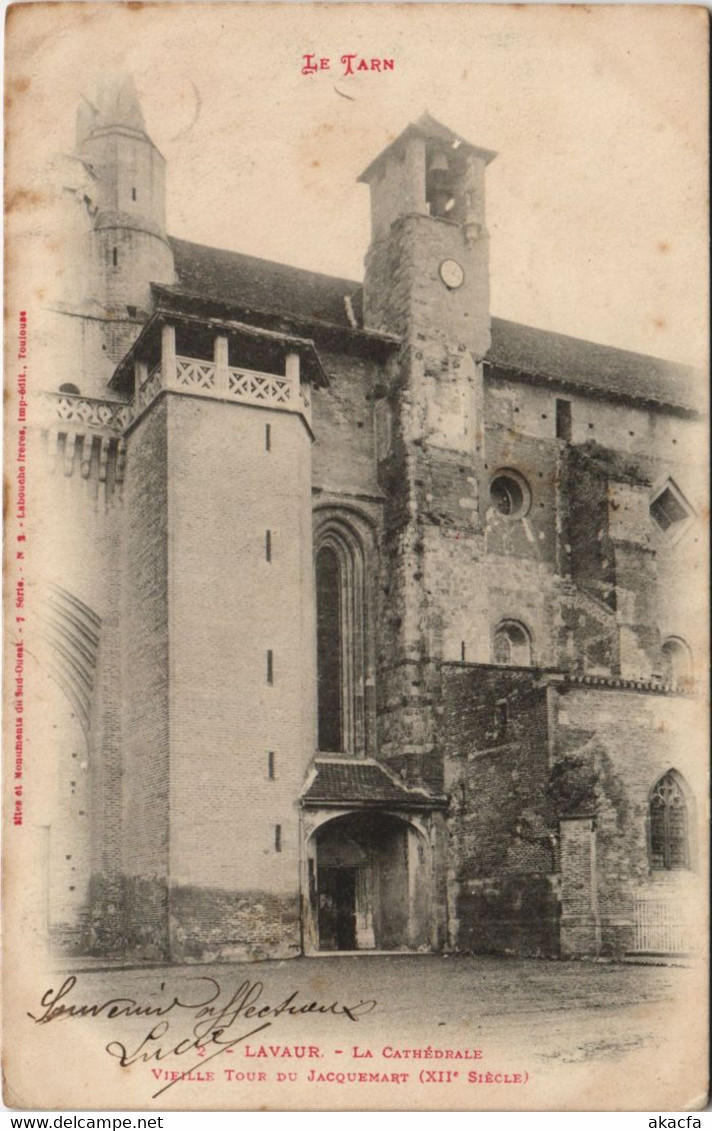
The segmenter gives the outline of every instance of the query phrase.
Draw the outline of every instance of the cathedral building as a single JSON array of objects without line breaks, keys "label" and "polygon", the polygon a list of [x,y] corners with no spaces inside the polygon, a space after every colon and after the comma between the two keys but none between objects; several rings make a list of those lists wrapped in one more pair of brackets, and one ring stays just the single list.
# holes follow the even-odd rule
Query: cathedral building
[{"label": "cathedral building", "polygon": [[44,839],[46,927],[56,951],[181,962],[282,957],[326,951],[459,951],[565,956],[686,952],[696,943],[691,916],[704,855],[704,715],[697,697],[706,625],[693,591],[705,589],[703,424],[696,406],[696,375],[684,366],[491,317],[485,200],[486,169],[496,156],[425,115],[406,128],[360,175],[371,200],[372,231],[362,284],[173,238],[165,230],[165,161],[149,137],[132,83],[124,78],[78,112],[76,151],[56,168],[66,244],[63,288],[43,323],[42,402],[34,406],[38,537],[45,549],[32,600],[43,616],[33,652],[35,698],[44,704],[37,732],[51,760],[33,818]]}]

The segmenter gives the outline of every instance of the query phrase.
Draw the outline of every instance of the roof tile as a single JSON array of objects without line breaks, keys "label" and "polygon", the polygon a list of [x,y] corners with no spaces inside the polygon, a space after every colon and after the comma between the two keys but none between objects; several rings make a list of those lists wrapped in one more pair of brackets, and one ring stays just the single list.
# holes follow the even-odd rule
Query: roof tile
[{"label": "roof tile", "polygon": [[[691,408],[699,407],[700,381],[692,368],[669,361],[530,327],[500,318],[492,318],[492,344],[487,359],[492,366],[518,374],[522,380],[560,382],[602,395],[608,394]],[[226,250],[213,248],[178,239],[171,239],[180,289],[186,293],[263,312],[288,315],[353,330],[353,319],[362,320],[362,285],[354,281],[313,272]]]},{"label": "roof tile", "polygon": [[308,804],[333,802],[346,803],[389,803],[412,807],[442,807],[445,799],[430,795],[425,790],[409,788],[397,781],[386,769],[374,762],[344,758],[331,760],[315,759],[314,766],[316,774],[303,794],[303,801]]}]

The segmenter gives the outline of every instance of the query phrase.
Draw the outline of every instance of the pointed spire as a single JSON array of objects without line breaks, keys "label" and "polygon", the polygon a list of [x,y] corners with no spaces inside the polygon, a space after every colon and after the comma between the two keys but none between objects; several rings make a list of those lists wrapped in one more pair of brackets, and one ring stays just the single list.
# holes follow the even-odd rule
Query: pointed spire
[{"label": "pointed spire", "polygon": [[86,139],[96,127],[97,117],[98,113],[97,108],[84,94],[76,112],[76,138],[77,146],[80,148]]},{"label": "pointed spire", "polygon": [[112,126],[122,126],[146,133],[146,127],[132,74],[125,72],[114,72],[104,77],[101,81],[96,99],[96,115],[94,129]]}]

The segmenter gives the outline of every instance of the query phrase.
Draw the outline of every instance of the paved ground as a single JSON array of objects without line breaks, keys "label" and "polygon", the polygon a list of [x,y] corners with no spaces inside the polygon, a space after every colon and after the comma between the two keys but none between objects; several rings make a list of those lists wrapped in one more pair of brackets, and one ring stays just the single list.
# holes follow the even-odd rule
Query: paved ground
[{"label": "paved ground", "polygon": [[[252,1046],[315,1045],[322,1058],[309,1063],[249,1057],[243,1043],[217,1061],[223,1076],[225,1065],[245,1070],[262,1069],[274,1070],[300,1068],[300,1088],[308,1069],[413,1071],[415,1062],[384,1056],[384,1048],[482,1049],[482,1062],[467,1063],[421,1060],[414,1067],[463,1069],[457,1089],[443,1092],[457,1107],[611,1107],[647,1108],[684,1106],[695,1100],[704,1050],[702,974],[694,965],[664,966],[473,957],[409,956],[306,957],[286,962],[114,970],[86,969],[79,959],[77,981],[65,1002],[99,1002],[119,994],[144,1002],[168,1001],[173,993],[190,1001],[206,1000],[207,977],[219,983],[224,1004],[244,982],[262,984],[259,1004],[277,1006],[295,992],[295,1004],[340,1002],[352,1007],[369,998],[378,1004],[354,1023],[342,1017],[311,1015],[269,1017],[269,1028],[247,1042]],[[107,1038],[137,1048],[147,1031],[146,1019],[123,1018],[119,1021],[98,1020],[91,1023],[92,1035],[103,1054]],[[468,1069],[528,1074],[527,1091],[463,1087]],[[309,1102],[316,1107],[334,1103],[333,1087],[311,1087]],[[255,1106],[263,1094],[245,1084],[246,1092],[232,1092],[236,1105]],[[420,1106],[437,1106],[446,1100],[418,1084]],[[188,1098],[190,1085],[182,1083],[159,1102]],[[358,1107],[378,1104],[374,1090],[360,1089]],[[171,1019],[175,1042],[190,1018]],[[174,1063],[170,1057],[165,1063],[184,1070],[193,1054]],[[73,1019],[61,1023],[70,1048]],[[240,1017],[241,1033],[260,1022]],[[44,983],[57,987],[65,975],[53,974]],[[214,1090],[209,1097],[218,1108],[227,1102]],[[372,1051],[372,1058],[356,1056],[354,1049]],[[136,1064],[141,1070],[148,1079],[150,1067]],[[278,1106],[270,1093],[268,1106]]]}]

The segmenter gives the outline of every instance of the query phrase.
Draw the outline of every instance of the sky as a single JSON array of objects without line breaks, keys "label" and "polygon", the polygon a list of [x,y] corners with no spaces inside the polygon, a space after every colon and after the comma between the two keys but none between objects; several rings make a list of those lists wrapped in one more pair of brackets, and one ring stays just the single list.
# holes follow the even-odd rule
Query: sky
[{"label": "sky", "polygon": [[[491,294],[493,315],[694,364],[704,364],[707,336],[706,169],[707,165],[706,14],[703,8],[415,4],[37,4],[12,9],[8,32],[9,145],[17,177],[33,177],[56,148],[71,149],[75,108],[83,94],[91,98],[101,75],[119,66],[134,73],[149,131],[168,163],[168,227],[172,235],[360,280],[370,227],[368,189],[355,180],[378,152],[425,110],[470,141],[499,153],[487,170],[487,220],[491,238]],[[343,54],[394,59],[393,70],[344,76],[339,61]],[[306,52],[331,60],[330,70],[301,74]]]}]

